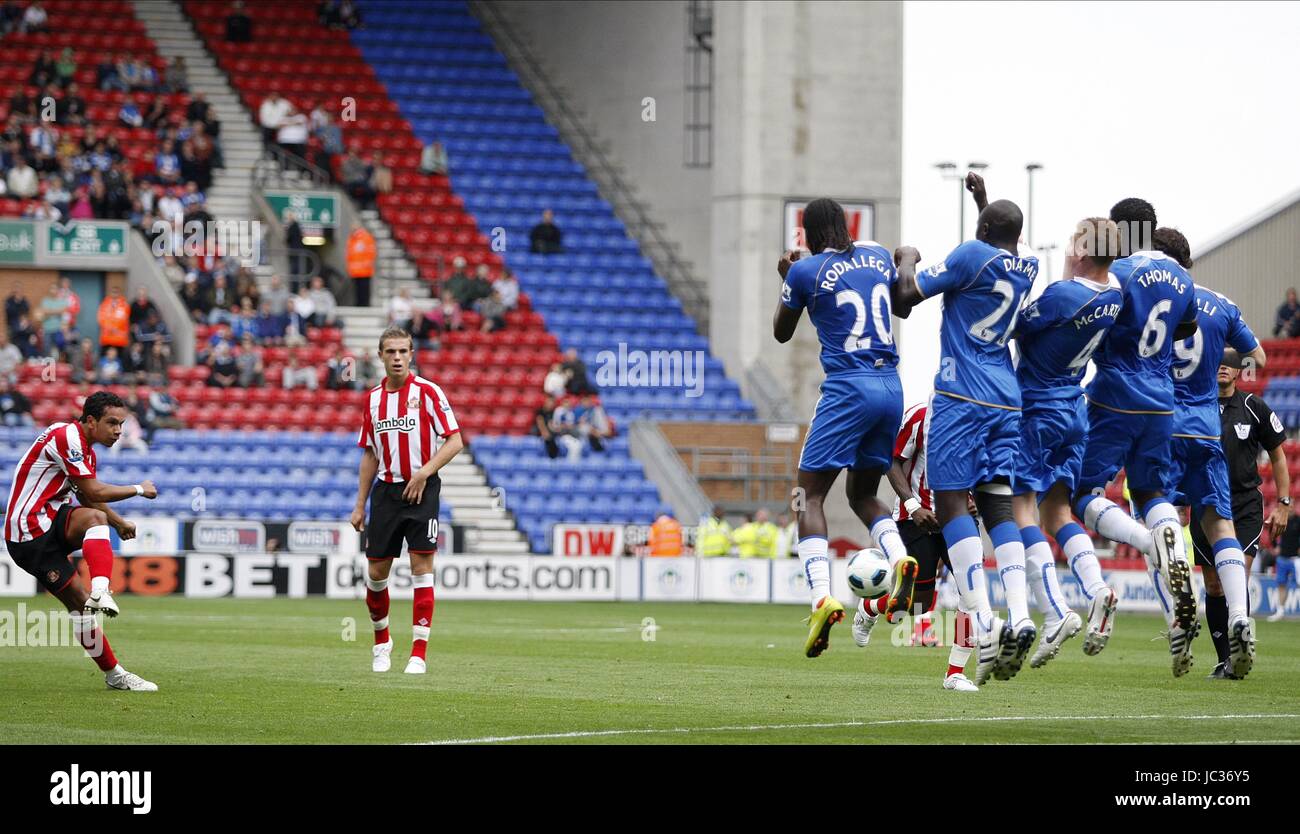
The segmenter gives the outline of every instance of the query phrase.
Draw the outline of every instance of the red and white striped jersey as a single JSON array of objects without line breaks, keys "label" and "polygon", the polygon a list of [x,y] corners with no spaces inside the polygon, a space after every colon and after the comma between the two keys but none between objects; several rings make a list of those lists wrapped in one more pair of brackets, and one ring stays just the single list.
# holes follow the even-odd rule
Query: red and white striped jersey
[{"label": "red and white striped jersey", "polygon": [[[894,457],[904,459],[903,469],[914,496],[919,499],[923,508],[933,510],[933,497],[926,478],[926,435],[925,431],[927,410],[925,404],[919,404],[912,407],[905,412],[902,425],[895,442]],[[893,514],[895,520],[905,520],[909,518],[907,510],[900,500],[896,497]]]},{"label": "red and white striped jersey", "polygon": [[414,473],[431,459],[444,439],[460,430],[444,391],[433,382],[413,374],[408,374],[407,380],[399,391],[387,391],[385,381],[369,391],[357,446],[372,449],[379,461],[378,478],[388,482],[410,480]]},{"label": "red and white striped jersey", "polygon": [[73,479],[96,477],[96,458],[90,442],[78,422],[61,422],[51,426],[41,433],[16,466],[6,508],[5,523],[5,539],[14,543],[30,541],[49,531],[61,506],[71,501]]}]

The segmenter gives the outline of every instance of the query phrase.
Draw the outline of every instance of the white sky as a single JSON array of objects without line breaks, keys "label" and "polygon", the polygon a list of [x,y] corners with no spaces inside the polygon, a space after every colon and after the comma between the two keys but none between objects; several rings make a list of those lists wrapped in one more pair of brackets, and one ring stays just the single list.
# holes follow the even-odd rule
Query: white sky
[{"label": "white sky", "polygon": [[[1061,242],[1078,218],[1105,214],[1119,198],[1138,195],[1153,202],[1162,225],[1175,225],[1186,234],[1194,250],[1300,186],[1300,3],[1190,2],[1138,3],[906,2],[905,9],[902,239],[920,249],[924,265],[942,258],[957,244],[957,184],[942,180],[933,163],[986,161],[990,199],[1010,198],[1027,211],[1027,162],[1044,165],[1035,175],[1034,243]],[[899,334],[906,404],[928,397],[938,360],[939,302],[929,300],[914,312]],[[967,236],[972,234],[975,211],[967,196]],[[1054,278],[1061,274],[1059,249],[1050,268]]]}]

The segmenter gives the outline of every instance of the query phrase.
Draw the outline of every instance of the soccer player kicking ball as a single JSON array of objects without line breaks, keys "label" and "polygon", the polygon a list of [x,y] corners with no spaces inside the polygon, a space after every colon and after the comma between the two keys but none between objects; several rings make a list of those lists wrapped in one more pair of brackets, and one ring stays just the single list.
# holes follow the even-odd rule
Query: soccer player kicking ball
[{"label": "soccer player kicking ball", "polygon": [[388,327],[380,337],[378,353],[385,370],[386,379],[367,393],[358,445],[364,450],[360,461],[358,497],[350,521],[359,532],[366,528],[366,500],[370,497],[370,519],[366,550],[368,569],[366,601],[375,634],[372,668],[376,673],[390,670],[393,644],[389,631],[389,596],[387,585],[393,559],[400,555],[403,541],[407,543],[414,588],[412,653],[404,672],[411,674],[426,673],[426,652],[434,606],[433,567],[438,531],[440,471],[464,446],[452,409],[439,385],[410,372],[414,345],[411,335],[399,327]]},{"label": "soccer player kicking ball", "polygon": [[[804,650],[807,657],[817,657],[827,648],[830,628],[844,618],[844,608],[830,593],[827,527],[822,503],[842,469],[848,469],[847,492],[851,509],[866,524],[876,545],[885,553],[896,573],[887,614],[892,619],[910,609],[917,572],[916,560],[908,556],[888,507],[875,496],[880,478],[890,463],[894,439],[902,414],[902,391],[896,368],[898,359],[891,331],[891,296],[898,291],[896,266],[888,251],[876,242],[852,242],[842,206],[826,198],[810,201],[803,214],[803,226],[811,256],[800,259],[797,252],[785,252],[777,267],[784,284],[773,322],[775,340],[784,344],[792,338],[804,308],[817,331],[825,379],[805,440],[799,464],[797,498],[799,533],[798,551],[810,589],[812,609]],[[897,268],[914,269],[915,249]]]},{"label": "soccer player kicking ball", "polygon": [[[1154,208],[1144,200],[1129,197],[1112,207],[1109,218],[1119,226],[1121,257],[1110,266],[1123,294],[1123,308],[1094,357],[1097,373],[1087,389],[1089,433],[1073,508],[1085,524],[1112,541],[1126,542],[1144,553],[1150,576],[1165,609],[1174,674],[1190,665],[1191,642],[1198,629],[1196,605],[1178,512],[1165,496],[1174,419],[1174,387],[1171,371],[1173,344],[1195,334],[1198,320],[1192,279],[1175,260],[1156,250],[1141,250],[1140,245],[1150,240],[1157,226]],[[1077,536],[1078,546],[1063,542],[1070,565],[1091,605],[1083,651],[1094,656],[1104,648],[1114,627],[1117,594],[1105,584],[1095,552]],[[1104,496],[1104,488],[1124,468],[1135,506],[1140,507],[1145,527]]]},{"label": "soccer player kicking ball", "polygon": [[[67,607],[78,639],[103,672],[108,688],[135,691],[157,691],[157,685],[123,669],[94,617],[97,610],[112,618],[120,612],[109,588],[113,559],[109,530],[110,524],[124,541],[134,537],[136,528],[106,505],[140,495],[153,500],[158,494],[151,481],[129,486],[108,485],[96,479],[96,458],[92,445],[113,446],[119,438],[128,413],[124,402],[111,392],[99,391],[86,398],[80,421],[55,423],[41,433],[16,466],[5,515],[5,545],[12,559]],[[81,548],[92,583],[87,594],[68,555]],[[72,504],[72,492],[76,492],[79,506]]]},{"label": "soccer player kicking ball", "polygon": [[[914,304],[937,295],[943,295],[940,365],[928,411],[929,456],[928,474],[963,609],[974,615],[979,649],[975,684],[982,685],[992,676],[1006,681],[1016,674],[1038,634],[1028,614],[1024,547],[1011,509],[1016,449],[1020,441],[1021,395],[1007,344],[1038,269],[1037,259],[1015,255],[1024,217],[1011,201],[1000,200],[983,207],[977,221],[977,239],[961,244],[941,263],[931,267],[903,286],[897,309],[908,313]],[[1007,597],[1010,624],[993,615],[983,568],[983,548],[976,523],[967,510],[970,492],[989,531]],[[977,174],[969,173],[966,185],[983,205],[984,182]]]},{"label": "soccer player kicking ball", "polygon": [[1115,321],[1122,306],[1122,294],[1108,270],[1118,254],[1118,228],[1106,218],[1089,218],[1078,223],[1065,252],[1065,278],[1048,286],[1038,298],[1021,312],[1014,334],[1020,356],[1017,374],[1023,403],[1013,505],[1024,548],[1029,587],[1044,618],[1044,633],[1030,661],[1032,667],[1041,667],[1058,654],[1062,645],[1082,629],[1082,619],[1066,605],[1051,552],[1038,520],[1068,553],[1091,548],[1091,539],[1072,517],[1069,498],[1078,484],[1088,432],[1088,414],[1081,383],[1091,357]]},{"label": "soccer player kicking ball", "polygon": [[[1228,649],[1225,672],[1236,678],[1245,677],[1252,667],[1256,649],[1253,622],[1248,613],[1248,561],[1237,535],[1228,465],[1220,439],[1220,416],[1218,412],[1218,367],[1222,363],[1240,366],[1244,358],[1263,368],[1267,360],[1263,349],[1232,300],[1198,285],[1194,289],[1199,328],[1193,338],[1174,344],[1173,374],[1176,405],[1169,476],[1170,500],[1175,506],[1191,506],[1193,526],[1199,526],[1204,535],[1202,541],[1209,543],[1205,571],[1207,586],[1207,620],[1212,620],[1215,603],[1222,607],[1226,598],[1226,624],[1219,625],[1218,634],[1225,635]],[[1189,271],[1192,265],[1189,242],[1178,230],[1162,227],[1153,234],[1156,247]],[[1190,651],[1174,657],[1174,676],[1185,674],[1192,663]],[[1222,591],[1219,595],[1208,595],[1211,574],[1216,575]],[[1260,526],[1257,520],[1250,542],[1258,541]]]}]

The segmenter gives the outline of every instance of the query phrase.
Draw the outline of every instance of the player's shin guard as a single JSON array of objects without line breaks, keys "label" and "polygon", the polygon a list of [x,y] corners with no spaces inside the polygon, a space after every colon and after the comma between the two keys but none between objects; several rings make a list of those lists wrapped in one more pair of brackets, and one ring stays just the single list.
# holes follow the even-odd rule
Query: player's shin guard
[{"label": "player's shin guard", "polygon": [[1086,525],[1113,542],[1126,543],[1145,553],[1151,549],[1151,532],[1112,501],[1100,495],[1086,495],[1075,506],[1076,513]]},{"label": "player's shin guard", "polygon": [[86,530],[83,541],[82,552],[91,580],[91,595],[96,596],[108,590],[114,556],[111,548],[109,527],[105,525],[95,525]]},{"label": "player's shin guard", "polygon": [[884,515],[874,520],[871,525],[870,530],[871,535],[876,544],[885,554],[892,567],[908,555],[894,520],[890,516]]},{"label": "player's shin guard", "polygon": [[827,538],[820,536],[807,536],[798,541],[798,553],[803,565],[811,596],[811,607],[815,610],[821,599],[830,595],[830,569],[827,556],[828,546]]},{"label": "player's shin guard", "polygon": [[414,601],[413,606],[413,635],[412,656],[425,660],[427,645],[434,607],[433,573],[413,576],[412,580]]},{"label": "player's shin guard", "polygon": [[971,617],[963,611],[958,610],[955,620],[953,643],[950,652],[947,675],[958,674],[963,672],[975,644],[973,625]]},{"label": "player's shin guard", "polygon": [[1099,563],[1095,554],[1091,537],[1077,524],[1071,522],[1062,526],[1056,533],[1056,538],[1061,547],[1072,572],[1078,581],[1086,596],[1090,601],[1105,586]]},{"label": "player's shin guard", "polygon": [[951,521],[943,529],[943,535],[948,546],[950,560],[962,607],[973,616],[979,629],[979,634],[987,634],[993,627],[993,616],[983,566],[983,548],[975,522],[969,515],[963,515]]},{"label": "player's shin guard", "polygon": [[1044,625],[1048,631],[1064,618],[1067,607],[1060,587],[1050,546],[1040,528],[1032,525],[1020,529],[1020,535],[1025,547],[1027,581],[1037,607],[1045,616]]},{"label": "player's shin guard", "polygon": [[1020,532],[1013,522],[1008,521],[999,524],[988,532],[994,545],[994,553],[1000,577],[1005,591],[1010,620],[1014,627],[1029,619],[1025,567],[1025,551]]},{"label": "player's shin guard", "polygon": [[388,642],[390,638],[389,629],[389,615],[390,601],[387,587],[388,579],[376,580],[367,577],[366,582],[367,589],[366,602],[374,631],[374,641],[376,645]]},{"label": "player's shin guard", "polygon": [[74,632],[80,644],[103,672],[112,671],[117,665],[117,660],[110,646],[107,638],[99,627],[93,613],[72,612],[70,616]]},{"label": "player's shin guard", "polygon": [[1248,604],[1247,595],[1248,583],[1245,565],[1245,556],[1237,539],[1233,537],[1226,537],[1214,543],[1212,548],[1215,566],[1224,594],[1228,609],[1228,622],[1233,623],[1248,616]]},{"label": "player's shin guard", "polygon": [[1214,596],[1207,593],[1206,600],[1206,621],[1219,663],[1228,663],[1230,651],[1229,644],[1229,608],[1225,596]]}]

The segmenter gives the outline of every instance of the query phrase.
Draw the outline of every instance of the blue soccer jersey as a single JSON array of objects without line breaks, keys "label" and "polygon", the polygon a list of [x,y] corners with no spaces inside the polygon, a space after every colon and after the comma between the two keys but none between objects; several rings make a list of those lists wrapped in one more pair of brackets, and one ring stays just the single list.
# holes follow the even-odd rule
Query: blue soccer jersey
[{"label": "blue soccer jersey", "polygon": [[848,253],[830,251],[802,258],[791,265],[782,290],[782,301],[787,307],[798,310],[806,308],[821,343],[821,363],[827,376],[896,367],[898,360],[892,333],[890,291],[897,278],[891,254],[880,243],[858,241]]},{"label": "blue soccer jersey", "polygon": [[1117,279],[1123,294],[1123,306],[1116,321],[1094,356],[1097,372],[1086,393],[1091,402],[1114,411],[1141,414],[1171,414],[1174,407],[1173,381],[1171,375],[1174,329],[1181,323],[1195,320],[1197,316],[1193,281],[1177,262],[1158,251],[1142,251],[1112,263],[1111,272]]},{"label": "blue soccer jersey", "polygon": [[934,382],[935,391],[953,397],[995,407],[1018,409],[1021,404],[1020,389],[1007,347],[1021,307],[1037,274],[1039,261],[1033,257],[1022,257],[977,240],[961,244],[943,261],[917,275],[917,285],[924,297],[943,294],[940,367]]},{"label": "blue soccer jersey", "polygon": [[1174,435],[1217,439],[1220,435],[1221,422],[1218,407],[1218,392],[1217,374],[1225,346],[1230,346],[1244,355],[1252,352],[1260,345],[1258,340],[1242,317],[1239,308],[1229,299],[1207,288],[1196,286],[1194,290],[1195,307],[1198,313],[1198,329],[1194,337],[1175,343],[1172,367],[1175,398],[1178,408],[1175,414]]},{"label": "blue soccer jersey", "polygon": [[1077,398],[1082,392],[1080,387],[1090,359],[1121,312],[1123,300],[1118,282],[1113,279],[1104,287],[1082,278],[1054,282],[1034,301],[1022,310],[1015,329],[1015,337],[1020,357],[1017,373],[1024,405],[1049,400]]}]

